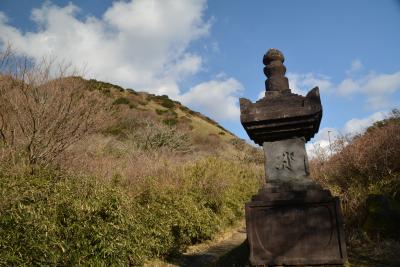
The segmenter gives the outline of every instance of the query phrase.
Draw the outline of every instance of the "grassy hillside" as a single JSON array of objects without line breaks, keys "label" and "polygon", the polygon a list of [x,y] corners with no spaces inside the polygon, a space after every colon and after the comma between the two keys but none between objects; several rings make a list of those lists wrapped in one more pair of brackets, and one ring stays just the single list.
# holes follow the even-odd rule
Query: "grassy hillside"
[{"label": "grassy hillside", "polygon": [[215,135],[216,136],[223,141],[228,141],[237,137],[225,129],[216,122],[198,112],[191,110],[180,103],[180,102],[172,100],[166,95],[160,96],[143,92],[137,92],[132,89],[124,89],[118,86],[94,80],[85,81],[88,88],[93,90],[97,90],[106,96],[112,99],[112,105],[121,107],[122,108],[128,108],[132,110],[133,118],[136,115],[145,116],[169,126],[174,126],[186,132],[190,132],[193,137],[204,138]]},{"label": "grassy hillside", "polygon": [[118,266],[139,265],[150,259],[167,257],[183,251],[188,245],[212,238],[216,234],[243,217],[243,205],[258,188],[263,174],[262,167],[263,156],[259,149],[253,148],[209,118],[182,105],[166,96],[158,96],[123,88],[107,83],[75,77],[62,78],[49,80],[47,76],[37,76],[35,80],[26,80],[2,74],[0,81],[0,265],[73,265]]}]

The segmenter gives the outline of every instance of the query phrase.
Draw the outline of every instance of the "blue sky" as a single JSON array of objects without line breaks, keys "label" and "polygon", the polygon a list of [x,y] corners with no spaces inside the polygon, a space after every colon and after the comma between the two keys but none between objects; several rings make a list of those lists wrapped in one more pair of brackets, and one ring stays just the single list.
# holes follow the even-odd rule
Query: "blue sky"
[{"label": "blue sky", "polygon": [[169,96],[213,118],[242,138],[247,138],[239,122],[238,97],[244,97],[256,101],[264,89],[262,56],[271,47],[278,48],[285,54],[287,71],[291,89],[295,92],[304,94],[315,86],[320,87],[324,111],[320,132],[312,142],[323,146],[327,145],[327,132],[347,134],[361,131],[375,120],[382,119],[393,107],[400,107],[400,1],[393,0],[371,1],[266,1],[262,0],[244,1],[230,1],[142,0],[117,2],[109,1],[62,1],[2,0],[0,4],[0,44],[10,42],[16,51],[36,59],[49,54],[77,66],[87,66],[87,77],[112,82],[126,87]]}]

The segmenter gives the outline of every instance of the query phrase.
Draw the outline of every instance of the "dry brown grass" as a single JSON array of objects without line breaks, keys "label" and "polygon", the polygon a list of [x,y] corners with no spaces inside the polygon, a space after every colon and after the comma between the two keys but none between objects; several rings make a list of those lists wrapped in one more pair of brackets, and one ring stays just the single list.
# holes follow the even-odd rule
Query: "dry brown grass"
[{"label": "dry brown grass", "polygon": [[[335,194],[340,196],[348,231],[357,230],[362,222],[365,214],[365,201],[369,194],[381,194],[390,198],[399,199],[400,177],[400,124],[398,115],[395,111],[389,118],[370,127],[366,133],[355,137],[351,140],[347,140],[343,138],[339,139],[335,144],[337,151],[331,158],[317,157],[311,161],[311,175],[321,184],[330,189]],[[349,141],[349,145],[344,145]]]}]

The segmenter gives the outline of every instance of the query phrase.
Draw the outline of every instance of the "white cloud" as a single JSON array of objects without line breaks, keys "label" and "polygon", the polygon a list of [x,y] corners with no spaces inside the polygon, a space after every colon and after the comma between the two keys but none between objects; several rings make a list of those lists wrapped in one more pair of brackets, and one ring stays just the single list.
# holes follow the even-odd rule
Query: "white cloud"
[{"label": "white cloud", "polygon": [[264,97],[265,96],[265,92],[267,91],[263,90],[259,92],[257,100],[258,99],[260,99]]},{"label": "white cloud", "polygon": [[376,112],[369,116],[361,119],[355,118],[352,119],[345,123],[344,130],[345,133],[358,134],[364,132],[367,127],[371,126],[374,122],[382,120],[386,117],[387,117],[387,112],[379,111],[380,112]]},{"label": "white cloud", "polygon": [[[167,95],[206,113],[211,117],[218,119],[237,119],[239,115],[239,110],[237,102],[237,94],[244,88],[237,80],[221,75],[214,80],[198,84],[185,93],[179,88],[179,83],[202,70],[202,59],[199,55],[188,51],[189,44],[195,40],[208,36],[211,22],[203,17],[206,6],[206,0],[196,0],[192,1],[180,0],[169,1],[165,0],[137,0],[128,2],[122,1],[114,2],[100,18],[89,16],[83,19],[78,19],[77,15],[80,11],[78,7],[71,3],[63,8],[47,2],[39,8],[31,10],[31,18],[38,28],[36,32],[23,32],[7,24],[7,18],[4,13],[0,13],[0,43],[10,42],[16,51],[38,60],[45,56],[54,56],[58,59],[68,61],[75,66],[87,65],[88,76],[138,90]],[[214,40],[210,45],[212,51],[218,51],[218,44]]]},{"label": "white cloud", "polygon": [[306,144],[306,149],[309,157],[312,158],[319,154],[324,153],[322,154],[330,155],[331,151],[333,153],[332,147],[331,146],[337,139],[341,134],[337,129],[333,128],[326,127],[326,128],[321,129],[316,135],[313,140],[313,142],[310,142]]},{"label": "white cloud", "polygon": [[239,95],[243,89],[242,84],[233,78],[217,77],[216,79],[198,84],[192,88],[186,93],[177,98],[186,105],[189,105],[197,109],[202,110],[205,114],[210,116],[212,114],[214,118],[224,120],[236,120],[239,118],[240,112],[239,108],[237,104]]},{"label": "white cloud", "polygon": [[156,93],[166,93],[175,98],[180,92],[178,83],[189,76],[195,74],[201,69],[202,63],[200,56],[188,52],[188,45],[193,41],[209,34],[210,22],[204,20],[203,15],[206,4],[204,0],[191,1],[179,0],[170,1],[162,0],[138,0],[129,2],[119,1],[112,4],[106,11],[101,18],[97,18],[89,16],[81,20],[76,17],[80,9],[71,3],[64,7],[60,7],[47,2],[42,7],[32,10],[31,18],[39,29],[34,32],[23,32],[7,24],[6,16],[2,13],[0,17],[0,40],[4,43],[10,42],[16,51],[29,56],[35,59],[39,59],[50,54],[58,59],[68,61],[76,66],[87,65],[89,76],[139,90],[144,90]]},{"label": "white cloud", "polygon": [[360,86],[359,82],[350,78],[344,80],[338,85],[337,90],[340,95],[349,95],[360,90]]},{"label": "white cloud", "polygon": [[310,73],[305,74],[295,73],[291,73],[289,72],[286,76],[288,77],[289,81],[289,86],[292,90],[293,93],[304,95],[310,90],[317,86],[318,86],[321,91],[329,92],[333,89],[333,85],[328,76],[318,74]]},{"label": "white cloud", "polygon": [[[360,94],[366,96],[366,103],[370,109],[384,109],[393,104],[391,100],[391,97],[395,92],[400,91],[400,71],[388,74],[371,72],[365,75],[360,75],[359,71],[364,68],[364,67],[361,61],[356,59],[352,61],[350,68],[346,72],[346,78],[337,83],[333,83],[330,77],[328,76],[316,73],[296,73],[290,72],[286,75],[289,80],[289,86],[292,90],[293,93],[304,95],[310,90],[316,86],[318,86],[321,92],[330,93],[336,92],[340,96],[350,97],[355,94]],[[262,98],[264,95],[264,91],[259,93],[258,98]],[[358,77],[354,77],[356,73]]]},{"label": "white cloud", "polygon": [[[296,73],[290,72],[286,75],[289,80],[289,86],[293,93],[304,95],[310,90],[316,86],[318,86],[321,91],[327,93],[337,92],[341,96],[351,96],[357,93],[365,95],[367,99],[367,105],[372,109],[379,109],[386,108],[392,104],[390,98],[393,93],[400,90],[400,71],[389,74],[371,72],[365,76],[354,77],[355,74],[365,67],[360,60],[357,59],[352,61],[350,68],[346,72],[347,77],[337,84],[332,82],[330,77],[322,74],[314,73]],[[259,99],[264,96],[264,91],[261,91],[258,96]]]},{"label": "white cloud", "polygon": [[[288,73],[287,76],[289,80],[290,87],[294,93],[304,95],[311,89],[316,86],[318,86],[322,92],[336,92],[341,96],[349,97],[355,94],[360,94],[366,96],[366,103],[370,109],[379,109],[386,108],[392,104],[391,98],[392,94],[400,90],[400,71],[389,74],[371,72],[368,74],[360,76],[358,72],[365,67],[360,60],[353,60],[349,69],[346,71],[347,77],[335,85],[332,83],[330,77],[324,75],[313,73],[308,73],[304,74],[300,73]],[[357,73],[357,77],[353,76]]]},{"label": "white cloud", "polygon": [[380,111],[372,114],[367,117],[363,118],[354,118],[347,121],[342,129],[328,128],[324,128],[319,131],[316,135],[312,142],[307,143],[306,147],[308,155],[312,158],[319,154],[319,155],[324,154],[328,157],[332,151],[334,155],[336,147],[333,145],[337,139],[343,136],[351,137],[352,136],[363,133],[365,130],[375,122],[382,120],[386,118],[389,112],[384,111]]},{"label": "white cloud", "polygon": [[[304,74],[298,73],[294,73],[290,72],[285,75],[289,80],[289,87],[293,93],[298,94],[305,96],[310,90],[317,86],[318,86],[320,90],[325,92],[329,92],[333,89],[333,85],[329,77],[323,75],[311,73]],[[258,100],[265,96],[265,90],[261,90],[258,95]]]},{"label": "white cloud", "polygon": [[[322,91],[324,87],[330,91],[337,91],[340,96],[350,96],[357,93],[365,95],[368,106],[373,109],[387,109],[390,104],[390,95],[400,89],[400,71],[390,74],[379,74],[371,72],[369,74],[356,78],[352,76],[364,67],[360,60],[354,60],[351,65],[350,69],[346,71],[347,77],[336,85],[332,84],[328,78],[322,78],[320,82],[314,78],[319,76],[311,73],[307,74],[294,74],[288,75],[291,81],[291,88],[296,89],[304,94],[305,92],[303,88],[309,87],[312,83],[317,82],[323,84]],[[383,119],[387,116],[387,112],[383,111],[378,111],[364,118],[354,118],[347,121],[342,129],[326,128],[322,129],[315,137],[312,142],[307,144],[306,148],[311,158],[318,154],[330,155],[331,151],[329,144],[333,144],[339,136],[353,136],[364,132],[366,128],[370,126],[375,122]],[[335,149],[331,148],[333,154]]]},{"label": "white cloud", "polygon": [[384,108],[391,104],[390,97],[396,91],[400,90],[400,71],[390,74],[383,74],[371,73],[358,79],[348,78],[342,81],[338,86],[337,90],[340,95],[345,96],[349,96],[353,94],[358,93],[365,95],[367,98],[367,103],[371,108],[375,109]]}]

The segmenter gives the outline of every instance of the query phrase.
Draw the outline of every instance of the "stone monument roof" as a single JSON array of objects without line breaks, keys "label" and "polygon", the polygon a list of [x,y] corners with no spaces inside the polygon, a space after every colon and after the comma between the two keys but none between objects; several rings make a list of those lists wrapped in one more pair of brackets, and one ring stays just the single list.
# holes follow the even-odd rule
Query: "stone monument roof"
[{"label": "stone monument roof", "polygon": [[242,124],[251,139],[256,143],[261,145],[265,142],[275,141],[297,137],[304,137],[308,142],[318,131],[322,115],[322,109],[318,87],[312,88],[305,97],[291,92],[288,80],[285,76],[286,68],[283,63],[285,59],[283,53],[276,49],[272,48],[263,56],[264,72],[267,78],[265,82],[265,86],[266,92],[263,98],[254,103],[245,98],[240,98],[241,120]]}]

